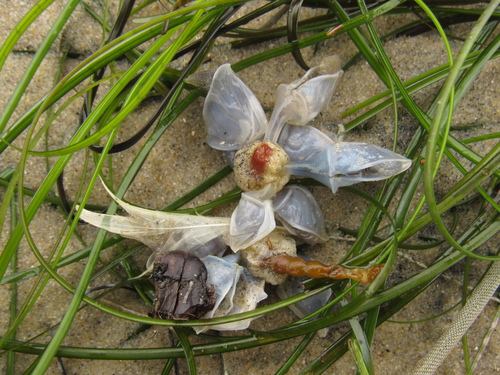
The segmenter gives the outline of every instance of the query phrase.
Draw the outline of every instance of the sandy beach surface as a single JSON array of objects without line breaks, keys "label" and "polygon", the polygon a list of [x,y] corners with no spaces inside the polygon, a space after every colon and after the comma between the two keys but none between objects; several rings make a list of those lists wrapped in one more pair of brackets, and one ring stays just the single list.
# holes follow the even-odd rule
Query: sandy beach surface
[{"label": "sandy beach surface", "polygon": [[[226,165],[223,155],[207,146],[205,128],[202,117],[203,100],[199,99],[185,111],[162,137],[149,156],[125,197],[127,201],[142,207],[160,209],[190,190]],[[461,299],[464,262],[460,262],[405,308],[376,331],[372,353],[376,374],[407,374],[439,338],[452,321],[457,310],[432,320],[411,324],[396,323],[421,320],[440,314],[453,306]],[[98,49],[103,39],[102,29],[80,5],[32,81],[13,119],[25,112],[59,80],[85,58]],[[91,307],[81,308],[63,346],[113,348],[144,348],[173,346],[177,341],[174,332],[164,327],[155,327],[134,335],[140,324],[119,319]],[[336,263],[352,244],[352,239],[339,231],[339,227],[357,229],[369,204],[357,196],[341,190],[335,195],[325,187],[312,187],[324,215],[330,240],[323,244],[304,248],[304,254],[327,263]],[[454,125],[481,125],[453,133],[458,139],[479,134],[498,132],[500,127],[500,61],[494,60],[488,63],[460,104],[453,120]],[[274,374],[301,341],[299,337],[271,345],[219,355],[196,357],[199,374]],[[347,70],[329,105],[311,124],[335,137],[338,124],[348,122],[351,118],[340,118],[342,112],[386,89],[365,61],[361,59]],[[428,32],[417,36],[391,38],[384,43],[386,51],[399,76],[405,81],[448,61],[443,43],[437,32]],[[0,74],[0,108],[4,107],[45,36],[66,2],[56,0],[19,41]],[[29,316],[18,330],[17,339],[21,340],[41,334],[34,342],[48,343],[72,296],[54,281],[50,280]],[[284,55],[237,73],[252,90],[265,108],[273,108],[277,85],[298,79],[303,73],[290,55]],[[137,361],[93,360],[61,358],[66,374],[161,374],[166,359]],[[43,204],[30,226],[30,233],[41,253],[48,256],[65,221],[64,214],[53,205]],[[394,112],[390,109],[344,135],[346,141],[365,142],[392,148]],[[81,102],[77,101],[55,119],[41,145],[53,149],[66,146],[77,126]],[[387,283],[393,285],[422,270],[444,249],[421,251],[402,250]],[[233,63],[287,41],[279,39],[240,49],[233,49],[226,43],[216,44],[202,70],[215,69],[223,63]],[[335,54],[346,63],[357,51],[346,33],[303,51],[303,56],[312,67],[324,57]],[[346,323],[330,328],[326,337],[316,337],[289,373],[296,374],[350,328]],[[0,14],[0,39],[2,43],[35,0],[12,0],[3,4]],[[127,290],[119,290],[103,298],[102,304],[128,312],[145,316],[150,309],[139,297]],[[150,99],[125,120],[117,140],[124,140],[140,128],[157,107],[159,99]],[[55,160],[31,156],[27,162],[23,185],[36,190]],[[469,349],[476,351],[498,307],[498,302],[491,301],[469,331]],[[493,335],[475,373],[480,374],[500,373],[499,329]],[[86,152],[78,152],[64,171],[65,186],[71,200],[81,184]],[[258,330],[268,330],[294,321],[296,317],[289,309],[281,309],[254,321],[251,327]],[[461,176],[446,159],[435,183],[436,195],[442,198]],[[187,205],[193,207],[209,202],[236,186],[231,174]],[[403,150],[419,124],[399,105],[399,151]],[[142,145],[143,140],[133,148],[113,156],[114,180],[119,181]],[[93,242],[98,229],[82,224],[77,230],[81,238],[72,238],[66,250],[67,255]],[[437,374],[465,374],[463,352],[457,346]],[[398,27],[415,15],[400,15],[375,20],[376,29],[381,36]],[[0,327],[8,327],[10,296],[9,285],[0,286]],[[39,264],[24,239],[19,250],[18,269],[28,269]],[[71,285],[76,285],[85,265],[83,261],[58,270],[59,274]],[[348,353],[325,373],[332,374],[352,374],[356,372],[354,362]],[[426,110],[439,88],[438,83],[414,95],[415,102]],[[18,150],[9,147],[0,158],[0,170],[17,165],[20,155]],[[92,204],[109,205],[109,197],[98,183],[90,199]],[[19,307],[35,283],[36,277],[18,283]],[[121,249],[104,250],[100,257],[104,263],[120,251],[136,246],[136,241],[126,240]],[[18,353],[16,373],[23,373],[36,357]],[[472,283],[476,283],[486,266],[486,262],[472,261],[471,266]],[[497,143],[495,139],[471,145],[477,153],[484,155]],[[480,205],[474,202],[459,208],[458,215],[474,217]],[[116,282],[116,278],[108,272],[92,281],[92,287]],[[374,196],[382,182],[356,185],[365,192]],[[137,264],[144,264],[152,251],[145,248],[133,256]],[[450,28],[452,35],[465,36],[472,25],[466,24]],[[213,215],[230,216],[235,203],[216,209]],[[189,374],[185,359],[178,359],[176,369],[178,374]],[[274,287],[266,286],[268,304],[278,301]],[[431,226],[421,236],[440,239],[438,231]],[[6,222],[0,244],[3,250],[10,225]],[[455,54],[462,44],[461,40],[450,40]],[[125,59],[116,62],[116,70],[125,69],[128,63]],[[55,360],[48,373],[62,374]],[[304,10],[304,15],[323,14],[325,10]],[[189,336],[193,345],[204,342],[204,338]],[[26,138],[24,133],[13,145],[22,147]],[[269,20],[254,22],[253,27],[264,27]],[[6,356],[0,358],[0,372],[4,372]],[[181,67],[186,60],[171,63],[172,68]],[[112,1],[111,13],[116,14],[116,1]],[[220,335],[235,336],[239,332],[225,332]],[[0,187],[0,200],[5,195],[5,187]],[[445,222],[451,222],[451,215],[444,215]],[[247,6],[254,9],[259,3],[252,2]],[[66,53],[67,57],[61,66],[61,56]],[[499,244],[490,241],[491,250]],[[155,5],[157,11],[164,11],[160,5]]]}]

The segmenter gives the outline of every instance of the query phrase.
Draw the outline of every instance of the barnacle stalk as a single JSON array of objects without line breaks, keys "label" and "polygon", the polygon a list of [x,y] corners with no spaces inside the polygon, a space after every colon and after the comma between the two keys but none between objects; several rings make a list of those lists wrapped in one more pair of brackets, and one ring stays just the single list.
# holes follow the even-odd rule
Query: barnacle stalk
[{"label": "barnacle stalk", "polygon": [[283,255],[275,255],[264,260],[265,265],[270,268],[275,272],[279,274],[287,274],[291,276],[298,277],[306,276],[312,278],[328,278],[340,280],[341,279],[350,279],[364,283],[371,283],[379,274],[384,266],[384,264],[380,264],[367,268],[346,268],[340,265],[326,265],[321,262],[313,260],[309,261],[297,256]]}]

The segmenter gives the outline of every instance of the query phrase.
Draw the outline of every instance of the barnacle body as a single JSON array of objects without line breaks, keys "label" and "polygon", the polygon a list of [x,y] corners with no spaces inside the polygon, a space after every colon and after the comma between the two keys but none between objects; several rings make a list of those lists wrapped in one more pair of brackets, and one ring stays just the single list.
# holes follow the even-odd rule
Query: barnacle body
[{"label": "barnacle body", "polygon": [[266,282],[274,285],[278,285],[285,281],[288,275],[284,274],[279,274],[265,264],[265,259],[274,256],[281,255],[294,256],[297,254],[295,240],[284,232],[279,231],[275,231],[268,236],[249,247],[239,252],[242,256],[245,265],[253,275],[262,279]]},{"label": "barnacle body", "polygon": [[275,184],[275,189],[280,190],[287,184],[290,178],[290,174],[285,171],[285,166],[291,161],[283,148],[278,143],[257,141],[243,147],[237,151],[234,157],[234,176],[236,184],[244,191],[260,190],[270,184]]}]

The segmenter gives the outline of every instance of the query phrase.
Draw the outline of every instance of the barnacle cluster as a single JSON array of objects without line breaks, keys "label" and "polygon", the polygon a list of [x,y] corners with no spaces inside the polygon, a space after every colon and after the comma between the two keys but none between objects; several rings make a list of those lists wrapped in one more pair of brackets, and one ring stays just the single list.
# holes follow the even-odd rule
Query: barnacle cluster
[{"label": "barnacle cluster", "polygon": [[[316,277],[349,278],[367,283],[373,281],[383,267],[379,265],[364,269],[349,269],[336,265],[331,266],[297,257],[295,239],[312,244],[325,241],[327,237],[321,212],[312,194],[303,187],[288,184],[291,175],[311,177],[326,185],[335,193],[338,188],[363,181],[381,180],[402,172],[410,166],[409,160],[391,151],[370,144],[342,142],[338,139],[333,140],[316,128],[306,125],[329,103],[342,72],[337,58],[329,58],[319,66],[309,70],[300,80],[278,86],[275,107],[268,122],[260,103],[252,92],[236,75],[228,64],[223,65],[216,71],[204,104],[203,116],[207,127],[207,141],[210,146],[224,152],[233,168],[236,183],[243,191],[237,207],[230,218],[218,218],[161,212],[139,208],[122,201],[108,191],[119,204],[129,213],[127,217],[94,213],[84,210],[80,218],[98,227],[141,241],[154,250],[157,259],[150,267],[155,279],[157,292],[151,317],[177,319],[211,318],[253,310],[259,301],[267,297],[264,291],[264,283],[282,284],[288,275]],[[249,320],[209,327],[220,330],[236,330],[248,327]],[[233,253],[224,257],[227,245]],[[208,328],[202,326],[197,332]]]},{"label": "barnacle cluster", "polygon": [[272,142],[266,142],[256,141],[246,145],[235,153],[233,165],[235,182],[244,192],[255,190],[260,190],[271,184],[274,185],[273,190],[279,191],[287,184],[290,178],[289,173],[285,172],[285,166],[291,161],[285,151],[279,144]]}]

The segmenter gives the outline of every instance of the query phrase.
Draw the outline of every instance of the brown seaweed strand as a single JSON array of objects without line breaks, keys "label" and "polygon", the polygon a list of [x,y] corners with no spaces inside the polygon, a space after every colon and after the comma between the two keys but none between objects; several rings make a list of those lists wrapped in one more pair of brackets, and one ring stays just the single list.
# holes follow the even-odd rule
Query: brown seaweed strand
[{"label": "brown seaweed strand", "polygon": [[279,274],[287,274],[296,277],[306,276],[312,278],[350,279],[364,283],[370,283],[378,276],[384,265],[380,264],[367,268],[346,268],[340,265],[327,265],[315,260],[309,261],[302,258],[283,254],[284,255],[276,255],[265,259],[264,263],[275,272]]}]

